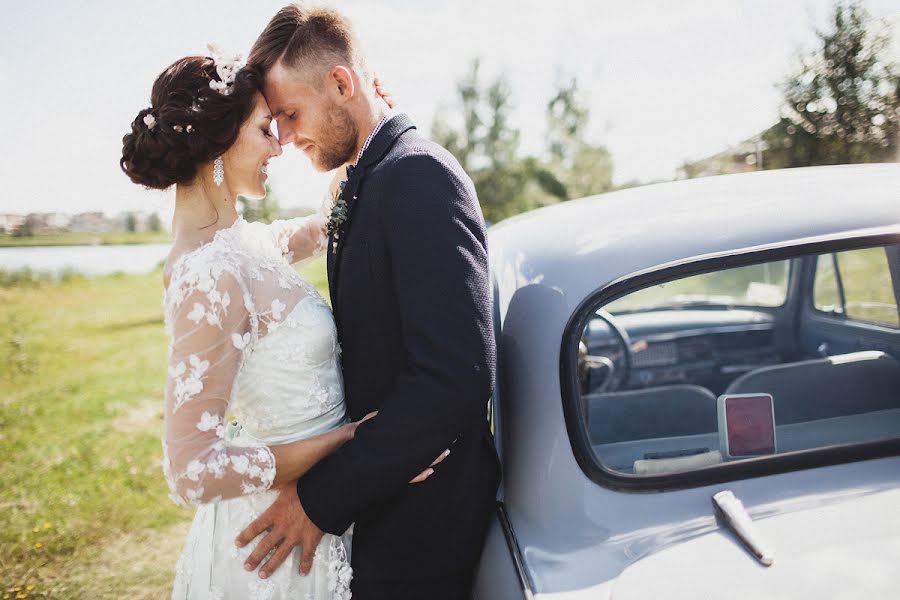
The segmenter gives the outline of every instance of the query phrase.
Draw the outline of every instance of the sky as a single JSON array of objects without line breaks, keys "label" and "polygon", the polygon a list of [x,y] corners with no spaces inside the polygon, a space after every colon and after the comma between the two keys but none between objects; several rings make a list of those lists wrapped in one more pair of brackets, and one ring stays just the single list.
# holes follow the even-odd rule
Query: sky
[{"label": "sky", "polygon": [[[776,85],[795,64],[798,51],[814,45],[814,28],[826,24],[832,0],[555,0],[334,0],[331,4],[352,20],[370,63],[426,136],[437,111],[453,115],[456,82],[466,74],[473,58],[481,57],[485,76],[506,75],[513,91],[512,124],[522,131],[522,153],[539,154],[545,130],[545,106],[558,84],[576,76],[590,109],[589,141],[607,146],[613,158],[615,183],[672,179],[682,162],[711,155],[761,131],[777,119],[781,97]],[[137,112],[148,105],[152,81],[169,64],[183,55],[204,53],[207,41],[244,53],[285,0],[210,0],[139,2],[115,0],[29,2],[0,0],[3,18],[0,22],[0,174],[6,186],[0,199],[0,212],[171,211],[174,192],[151,192],[132,184],[119,169],[121,140]],[[270,167],[270,180],[281,207],[318,207],[331,176],[314,172],[305,156],[291,148]],[[893,25],[892,57],[900,58],[900,4],[895,0],[867,0],[869,12]]]}]

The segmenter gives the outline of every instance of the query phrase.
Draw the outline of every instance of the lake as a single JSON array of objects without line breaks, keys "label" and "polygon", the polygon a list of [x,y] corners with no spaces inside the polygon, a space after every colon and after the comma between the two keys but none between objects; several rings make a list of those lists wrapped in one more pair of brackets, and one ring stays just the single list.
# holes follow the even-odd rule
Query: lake
[{"label": "lake", "polygon": [[87,275],[104,275],[116,272],[135,273],[145,273],[151,271],[161,262],[165,260],[171,244],[106,245],[53,246],[31,247],[0,247],[0,270],[13,271],[29,268],[33,271],[59,273],[66,269]]}]

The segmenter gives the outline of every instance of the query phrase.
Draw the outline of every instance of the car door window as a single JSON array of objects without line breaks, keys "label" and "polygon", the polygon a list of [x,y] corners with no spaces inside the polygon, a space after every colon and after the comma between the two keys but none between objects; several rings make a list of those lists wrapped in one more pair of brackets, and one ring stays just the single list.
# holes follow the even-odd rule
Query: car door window
[{"label": "car door window", "polygon": [[[897,248],[882,246],[732,267],[652,284],[589,307],[573,358],[577,399],[572,414],[582,421],[591,452],[606,472],[638,478],[692,472],[721,464],[900,438],[900,331],[890,267]],[[824,319],[805,320],[797,307],[811,305],[839,325],[836,329],[848,340],[846,348],[834,354],[804,347],[799,341]],[[887,332],[870,327],[846,326],[852,321],[890,326]],[[808,285],[809,266],[816,268],[813,289]]]},{"label": "car door window", "polygon": [[822,255],[818,256],[814,287],[814,304],[816,309],[833,315],[842,315],[851,320],[898,328],[900,324],[900,319],[885,248],[869,248]]}]

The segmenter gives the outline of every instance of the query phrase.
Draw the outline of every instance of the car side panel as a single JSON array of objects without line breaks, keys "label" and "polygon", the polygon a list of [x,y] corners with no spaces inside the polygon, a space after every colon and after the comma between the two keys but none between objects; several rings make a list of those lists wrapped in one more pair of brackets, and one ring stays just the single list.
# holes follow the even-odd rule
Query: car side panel
[{"label": "car side panel", "polygon": [[521,585],[511,550],[508,545],[497,515],[492,516],[480,563],[476,573],[472,600],[522,600],[526,597]]}]

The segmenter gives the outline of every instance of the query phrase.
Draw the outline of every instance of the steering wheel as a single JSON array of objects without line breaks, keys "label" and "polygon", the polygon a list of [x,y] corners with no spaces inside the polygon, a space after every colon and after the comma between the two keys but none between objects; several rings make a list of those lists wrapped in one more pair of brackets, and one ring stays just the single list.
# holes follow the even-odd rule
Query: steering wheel
[{"label": "steering wheel", "polygon": [[600,386],[594,390],[598,392],[608,392],[616,390],[628,381],[633,363],[633,353],[630,339],[625,329],[620,326],[612,315],[604,310],[595,311],[595,317],[605,322],[617,340],[621,350],[613,353],[611,357],[586,354],[582,357],[586,369],[605,369],[607,374]]}]

